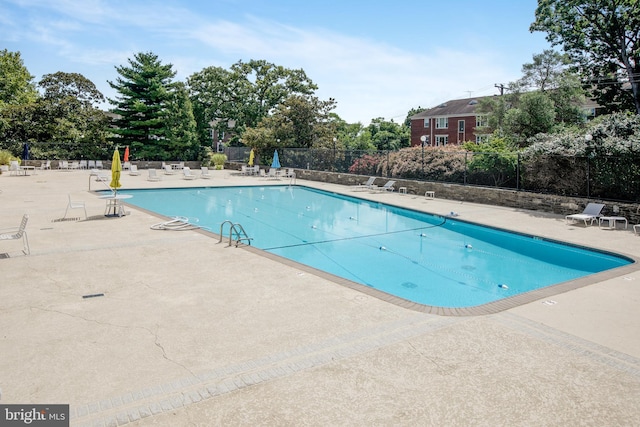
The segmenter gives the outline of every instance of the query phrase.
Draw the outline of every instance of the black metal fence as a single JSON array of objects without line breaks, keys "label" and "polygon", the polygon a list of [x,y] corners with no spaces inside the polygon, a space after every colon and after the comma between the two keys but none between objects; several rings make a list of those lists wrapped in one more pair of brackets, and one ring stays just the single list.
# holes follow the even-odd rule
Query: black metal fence
[{"label": "black metal fence", "polygon": [[[502,188],[558,195],[630,202],[640,202],[640,155],[579,157],[555,155],[525,155],[521,153],[486,153],[455,151],[417,147],[413,149],[394,151],[374,151],[288,148],[278,149],[280,164],[284,167],[384,177]],[[251,149],[244,147],[228,147],[224,150],[230,162],[247,163]],[[271,152],[261,153],[256,158],[257,163],[269,167],[273,156]]]}]

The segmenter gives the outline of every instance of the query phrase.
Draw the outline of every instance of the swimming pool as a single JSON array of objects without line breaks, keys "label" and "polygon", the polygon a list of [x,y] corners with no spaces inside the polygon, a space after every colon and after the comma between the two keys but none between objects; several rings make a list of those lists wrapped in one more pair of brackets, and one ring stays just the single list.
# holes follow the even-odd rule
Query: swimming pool
[{"label": "swimming pool", "polygon": [[630,259],[612,254],[476,225],[454,218],[428,214],[352,197],[299,186],[254,186],[120,191],[134,196],[128,203],[167,216],[182,216],[190,218],[200,226],[218,233],[222,222],[226,220],[241,224],[252,239],[252,246],[415,303],[443,307],[474,307],[599,272],[630,264]]}]

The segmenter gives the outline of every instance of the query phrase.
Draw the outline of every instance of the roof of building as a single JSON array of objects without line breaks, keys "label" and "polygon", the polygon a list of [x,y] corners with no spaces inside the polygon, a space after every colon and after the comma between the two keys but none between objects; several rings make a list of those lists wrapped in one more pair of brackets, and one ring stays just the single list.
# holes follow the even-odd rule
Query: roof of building
[{"label": "roof of building", "polygon": [[423,111],[412,116],[410,120],[439,116],[437,117],[450,116],[464,116],[475,115],[475,111],[478,104],[481,99],[490,97],[473,97],[475,98],[470,98],[451,100],[441,104],[433,108]]}]

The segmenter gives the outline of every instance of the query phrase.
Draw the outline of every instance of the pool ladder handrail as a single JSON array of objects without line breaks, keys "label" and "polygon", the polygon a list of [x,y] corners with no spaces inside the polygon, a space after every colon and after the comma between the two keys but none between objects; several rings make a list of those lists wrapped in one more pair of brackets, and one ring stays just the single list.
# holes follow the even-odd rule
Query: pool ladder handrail
[{"label": "pool ladder handrail", "polygon": [[[233,241],[235,241],[235,246],[238,247],[239,243],[243,241],[246,241],[248,245],[251,245],[252,238],[248,237],[248,236],[242,225],[238,223],[234,223],[229,220],[225,220],[221,225],[219,234],[220,238],[218,243],[221,243],[223,238],[223,228],[226,223],[230,224],[229,235],[229,242],[228,246],[231,246]],[[233,238],[234,234],[236,236],[235,240]]]}]

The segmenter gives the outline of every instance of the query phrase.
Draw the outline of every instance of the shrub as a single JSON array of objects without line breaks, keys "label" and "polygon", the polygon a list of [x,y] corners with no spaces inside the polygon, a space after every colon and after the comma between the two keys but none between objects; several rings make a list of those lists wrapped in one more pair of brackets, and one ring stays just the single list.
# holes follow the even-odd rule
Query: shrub
[{"label": "shrub", "polygon": [[387,172],[389,176],[410,179],[423,179],[435,181],[452,182],[463,182],[464,178],[465,164],[464,152],[460,151],[460,149],[452,146],[435,148],[425,147],[423,152],[422,147],[418,146],[401,149],[397,151],[389,153],[388,157],[383,157],[377,168],[378,175],[385,175]]},{"label": "shrub", "polygon": [[355,174],[366,175],[376,175],[378,170],[379,165],[384,158],[385,157],[381,155],[377,155],[366,154],[356,159],[353,163],[348,169],[349,173]]},{"label": "shrub", "polygon": [[217,170],[223,169],[224,165],[227,161],[227,157],[225,154],[221,153],[216,153],[211,156],[211,160]]}]

